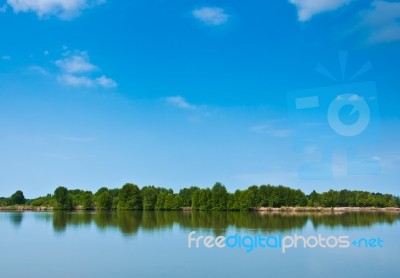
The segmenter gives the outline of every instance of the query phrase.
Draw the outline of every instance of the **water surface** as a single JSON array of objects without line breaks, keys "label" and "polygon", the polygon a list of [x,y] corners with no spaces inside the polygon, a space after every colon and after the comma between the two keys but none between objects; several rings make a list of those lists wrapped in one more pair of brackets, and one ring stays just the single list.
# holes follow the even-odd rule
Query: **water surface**
[{"label": "water surface", "polygon": [[[2,253],[0,263],[1,277],[251,277],[384,277],[400,277],[400,242],[398,238],[400,231],[400,216],[396,214],[370,213],[348,213],[339,215],[327,214],[272,214],[221,212],[143,212],[0,212],[0,244]],[[291,235],[314,236],[320,234],[326,236],[336,236],[345,235],[353,239],[368,238],[380,238],[384,241],[383,248],[357,248],[353,246],[346,249],[300,248],[288,250],[284,255],[280,249],[256,248],[249,253],[243,248],[208,249],[204,248],[188,248],[188,234],[193,230],[199,235],[226,236],[237,234],[242,236],[269,235]]]}]

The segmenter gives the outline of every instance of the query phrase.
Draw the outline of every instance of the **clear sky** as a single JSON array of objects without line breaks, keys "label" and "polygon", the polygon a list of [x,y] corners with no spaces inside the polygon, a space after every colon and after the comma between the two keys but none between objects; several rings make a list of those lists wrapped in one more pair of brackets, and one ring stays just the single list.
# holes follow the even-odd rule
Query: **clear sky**
[{"label": "clear sky", "polygon": [[19,188],[30,198],[50,193],[59,185],[96,191],[101,186],[120,187],[126,182],[169,187],[175,190],[191,185],[208,186],[219,180],[231,191],[254,184],[283,184],[306,191],[349,188],[400,194],[400,108],[400,1],[324,0],[254,1],[135,0],[129,1],[93,0],[0,0],[0,196],[9,196]]}]

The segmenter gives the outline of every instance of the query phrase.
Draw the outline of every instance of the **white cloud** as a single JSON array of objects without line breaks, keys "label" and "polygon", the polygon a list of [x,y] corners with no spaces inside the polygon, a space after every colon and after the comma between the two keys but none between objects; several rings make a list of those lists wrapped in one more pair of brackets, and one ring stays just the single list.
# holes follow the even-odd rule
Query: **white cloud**
[{"label": "white cloud", "polygon": [[89,62],[89,58],[86,52],[78,52],[78,53],[71,55],[70,55],[63,59],[58,60],[55,62],[58,67],[64,72],[73,74],[78,73],[92,72],[98,70],[98,68],[94,65]]},{"label": "white cloud", "polygon": [[179,108],[186,109],[196,109],[196,106],[189,103],[183,97],[179,96],[172,96],[170,97],[166,97],[165,100],[168,104],[170,104]]},{"label": "white cloud", "polygon": [[42,67],[35,65],[34,66],[30,66],[29,69],[29,70],[33,72],[38,73],[45,76],[49,76],[50,74],[47,70]]},{"label": "white cloud", "polygon": [[61,19],[66,20],[71,19],[80,15],[83,10],[105,3],[105,0],[7,0],[8,5],[11,6],[16,13],[23,12],[32,12],[36,13],[38,17],[42,18],[48,16],[56,16]]},{"label": "white cloud", "polygon": [[95,82],[96,84],[105,88],[112,88],[117,87],[117,83],[114,80],[103,75],[103,76],[100,77],[95,79]]},{"label": "white cloud", "polygon": [[78,76],[71,74],[63,74],[59,76],[58,77],[58,81],[66,85],[76,87],[86,87],[91,88],[96,87],[113,88],[117,87],[117,83],[112,79],[102,76],[101,77],[92,79],[92,78],[85,76]]},{"label": "white cloud", "polygon": [[290,137],[292,133],[290,129],[282,128],[276,128],[274,127],[270,124],[260,124],[262,125],[257,125],[250,127],[250,131],[257,133],[265,134],[269,135],[273,137],[280,138],[285,138]]},{"label": "white cloud", "polygon": [[370,32],[368,40],[369,43],[374,44],[384,42],[388,42],[400,40],[400,3],[396,2],[388,2],[378,0],[380,1],[374,1],[370,10],[362,12],[361,15],[363,18],[361,22],[361,26],[365,26],[370,28]]},{"label": "white cloud", "polygon": [[68,51],[64,54],[64,58],[58,60],[54,63],[59,67],[60,73],[58,77],[58,81],[66,85],[76,87],[86,87],[90,88],[97,87],[109,88],[113,88],[117,87],[117,83],[112,79],[104,75],[97,77],[93,77],[92,74],[93,73],[100,70],[98,67],[90,62],[88,54],[86,52],[78,51],[70,52],[72,51]]},{"label": "white cloud", "polygon": [[58,77],[58,81],[66,85],[77,87],[93,87],[95,86],[95,82],[91,78],[84,76],[77,76],[70,74],[63,74]]},{"label": "white cloud", "polygon": [[207,25],[216,26],[221,25],[227,23],[229,16],[225,11],[224,9],[216,7],[201,7],[203,8],[199,8],[192,11],[192,15],[198,20]]},{"label": "white cloud", "polygon": [[306,21],[312,18],[316,14],[335,10],[347,4],[354,0],[289,0],[289,2],[297,7],[298,13],[298,21]]}]

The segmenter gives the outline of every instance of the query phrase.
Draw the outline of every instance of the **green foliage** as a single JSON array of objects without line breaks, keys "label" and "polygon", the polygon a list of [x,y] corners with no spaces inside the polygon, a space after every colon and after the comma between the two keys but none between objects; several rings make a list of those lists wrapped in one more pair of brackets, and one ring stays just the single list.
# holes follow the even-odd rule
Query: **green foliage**
[{"label": "green foliage", "polygon": [[156,207],[157,199],[157,195],[159,191],[158,189],[153,186],[146,186],[141,189],[141,193],[143,200],[143,209],[146,210],[154,210]]},{"label": "green foliage", "polygon": [[183,205],[183,200],[181,196],[179,195],[174,195],[173,206],[172,210],[180,210]]},{"label": "green foliage", "polygon": [[199,197],[200,203],[199,208],[204,211],[213,209],[212,208],[212,194],[210,189],[208,188],[204,189],[202,189],[201,188]]},{"label": "green foliage", "polygon": [[222,211],[228,210],[235,211],[246,211],[254,208],[265,207],[273,207],[277,208],[285,206],[296,207],[320,207],[400,207],[400,197],[388,194],[365,192],[367,191],[331,190],[319,194],[314,190],[307,196],[300,190],[282,186],[262,185],[258,187],[254,185],[244,190],[237,190],[233,193],[229,193],[223,184],[216,182],[212,188],[201,189],[197,187],[184,188],[180,190],[178,194],[174,194],[173,190],[151,186],[145,186],[140,190],[136,185],[128,183],[120,189],[109,189],[105,187],[100,188],[94,195],[89,191],[84,191],[79,189],[69,190],[64,187],[58,187],[55,191],[53,196],[49,195],[31,200],[26,200],[22,191],[17,191],[9,198],[0,198],[0,206],[6,206],[22,204],[37,206],[53,207],[59,210],[68,210],[78,206],[84,209],[108,210],[112,209],[125,210],[179,210],[183,207],[190,207],[194,210],[209,211],[209,210]]},{"label": "green foliage", "polygon": [[99,190],[95,195],[96,209],[101,210],[109,210],[112,208],[113,202],[112,196],[108,190]]},{"label": "green foliage", "polygon": [[85,210],[92,209],[93,207],[93,195],[90,191],[86,191],[81,198],[81,204],[83,209]]},{"label": "green foliage", "polygon": [[139,210],[143,208],[142,201],[141,193],[140,190],[137,185],[126,183],[119,192],[118,197],[118,202],[117,209],[120,210]]},{"label": "green foliage", "polygon": [[156,210],[164,210],[165,206],[165,201],[167,193],[168,192],[161,191],[163,192],[161,192],[157,195],[157,199],[155,207]]},{"label": "green foliage", "polygon": [[164,206],[164,210],[172,210],[174,207],[174,195],[170,193],[167,193],[165,196]]},{"label": "green foliage", "polygon": [[211,198],[212,200],[211,205],[213,210],[221,211],[223,210],[227,210],[228,194],[228,193],[225,187],[221,183],[217,182],[213,187],[211,191]]},{"label": "green foliage", "polygon": [[64,187],[61,186],[57,188],[54,193],[55,203],[55,209],[64,210],[69,210],[73,208],[73,205],[71,197],[69,195],[68,189]]},{"label": "green foliage", "polygon": [[200,200],[201,188],[200,190],[199,188],[195,190],[192,195],[192,209],[199,210],[200,208]]},{"label": "green foliage", "polygon": [[55,205],[55,201],[54,197],[50,194],[46,195],[48,196],[39,197],[31,201],[30,204],[33,206],[40,207],[38,206],[50,207],[54,207]]},{"label": "green foliage", "polygon": [[9,200],[11,205],[21,205],[26,203],[26,200],[22,191],[18,190],[11,196]]},{"label": "green foliage", "polygon": [[1,197],[0,200],[0,206],[8,206],[10,205],[10,201],[9,198],[7,198]]},{"label": "green foliage", "polygon": [[179,191],[179,196],[181,197],[182,201],[182,206],[185,207],[192,207],[192,201],[194,192],[199,189],[198,187],[194,186],[193,186],[189,188],[184,188]]}]

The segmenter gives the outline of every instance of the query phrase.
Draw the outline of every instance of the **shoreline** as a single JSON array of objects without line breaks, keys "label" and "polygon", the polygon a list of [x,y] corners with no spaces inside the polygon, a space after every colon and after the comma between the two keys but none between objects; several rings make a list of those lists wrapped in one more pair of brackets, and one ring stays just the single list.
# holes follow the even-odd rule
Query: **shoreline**
[{"label": "shoreline", "polygon": [[[338,214],[351,212],[358,213],[368,212],[369,213],[377,212],[386,213],[400,213],[400,208],[396,207],[388,207],[384,208],[374,207],[282,207],[278,208],[264,207],[254,208],[249,209],[249,212],[254,212],[263,214],[284,213],[321,213]],[[54,207],[38,206],[40,207],[30,206],[4,206],[0,208],[0,212],[48,212],[55,211]],[[190,212],[194,210],[189,207],[183,207],[179,210],[171,210],[173,211],[177,211]],[[98,211],[95,209],[84,210],[80,207],[76,207],[69,211]],[[111,211],[117,211],[112,209]]]}]

